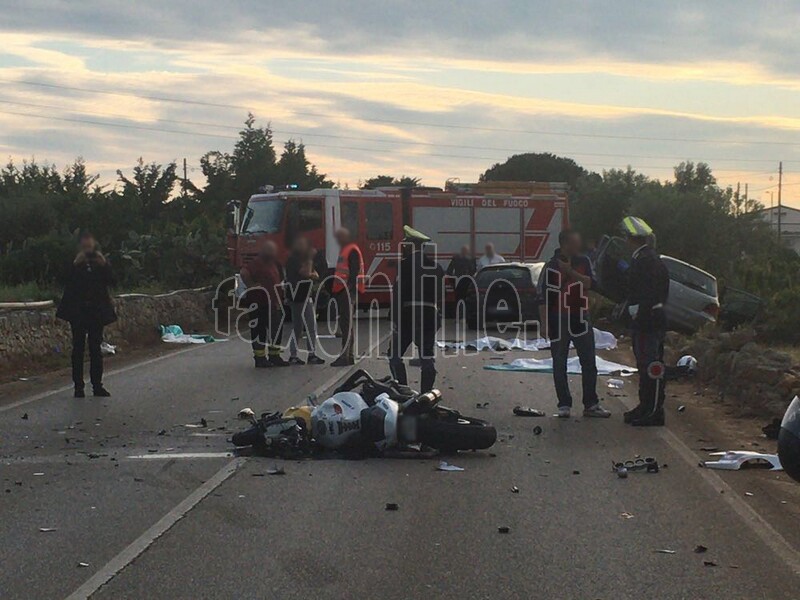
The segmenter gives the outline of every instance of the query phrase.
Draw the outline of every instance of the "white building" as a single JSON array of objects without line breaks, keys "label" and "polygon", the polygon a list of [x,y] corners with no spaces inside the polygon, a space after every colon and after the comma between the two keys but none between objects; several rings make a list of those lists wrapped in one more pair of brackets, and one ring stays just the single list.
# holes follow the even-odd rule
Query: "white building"
[{"label": "white building", "polygon": [[[790,207],[786,206],[782,206],[780,215],[781,227],[781,236],[784,242],[800,254],[800,209]],[[778,207],[776,206],[762,210],[762,217],[770,223],[771,227],[777,232],[778,228]]]}]

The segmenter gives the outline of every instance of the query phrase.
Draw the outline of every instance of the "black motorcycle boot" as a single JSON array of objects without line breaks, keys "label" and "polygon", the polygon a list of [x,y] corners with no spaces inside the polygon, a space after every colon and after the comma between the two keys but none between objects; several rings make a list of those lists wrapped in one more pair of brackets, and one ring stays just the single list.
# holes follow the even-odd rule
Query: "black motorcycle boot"
[{"label": "black motorcycle boot", "polygon": [[636,427],[665,426],[665,416],[663,408],[662,409],[658,409],[651,413],[632,420],[630,424]]},{"label": "black motorcycle boot", "polygon": [[640,404],[633,409],[623,413],[623,417],[624,423],[629,424],[634,420],[640,418],[644,407]]}]

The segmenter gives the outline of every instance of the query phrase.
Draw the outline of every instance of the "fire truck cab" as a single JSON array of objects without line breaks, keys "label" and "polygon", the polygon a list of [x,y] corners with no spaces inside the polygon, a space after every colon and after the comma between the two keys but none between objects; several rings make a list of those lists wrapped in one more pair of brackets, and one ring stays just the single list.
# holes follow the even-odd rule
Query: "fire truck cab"
[{"label": "fire truck cab", "polygon": [[508,261],[533,262],[549,256],[557,246],[558,233],[568,225],[567,184],[530,182],[488,182],[475,184],[448,184],[444,190],[437,188],[381,188],[374,190],[317,189],[312,191],[280,191],[253,195],[244,206],[232,201],[232,225],[228,237],[228,258],[237,270],[256,256],[261,245],[269,239],[278,245],[280,260],[285,260],[292,244],[298,236],[304,236],[325,256],[329,269],[335,266],[339,249],[334,238],[335,231],[341,227],[347,228],[364,255],[367,286],[364,302],[368,303],[374,299],[383,305],[389,301],[388,293],[396,277],[399,245],[403,238],[403,225],[407,224],[428,235],[437,246],[438,258],[445,270],[452,256],[464,245],[470,246],[479,258],[486,243],[493,243],[496,251]]}]

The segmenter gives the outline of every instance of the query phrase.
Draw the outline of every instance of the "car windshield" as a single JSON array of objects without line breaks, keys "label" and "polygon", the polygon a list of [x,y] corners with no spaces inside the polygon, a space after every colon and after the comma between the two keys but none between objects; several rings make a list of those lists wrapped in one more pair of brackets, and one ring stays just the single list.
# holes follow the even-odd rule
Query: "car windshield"
[{"label": "car windshield", "polygon": [[661,257],[668,270],[671,279],[690,288],[713,297],[717,297],[717,286],[715,278],[691,266],[666,257]]},{"label": "car windshield", "polygon": [[275,233],[279,231],[282,223],[285,205],[285,201],[277,198],[263,201],[254,201],[249,203],[247,207],[242,225],[242,233]]},{"label": "car windshield", "polygon": [[519,267],[507,267],[505,268],[496,268],[484,269],[477,274],[476,281],[477,285],[482,288],[487,287],[495,281],[501,280],[505,280],[515,285],[531,285],[531,279],[530,272],[527,268]]}]

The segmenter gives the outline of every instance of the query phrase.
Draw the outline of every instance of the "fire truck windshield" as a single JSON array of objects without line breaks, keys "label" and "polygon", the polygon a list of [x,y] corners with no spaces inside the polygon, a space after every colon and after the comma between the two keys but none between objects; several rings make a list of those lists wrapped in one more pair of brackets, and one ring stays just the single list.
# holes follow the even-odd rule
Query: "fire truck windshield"
[{"label": "fire truck windshield", "polygon": [[281,227],[285,205],[285,200],[275,198],[270,200],[254,201],[249,203],[246,209],[241,230],[242,234],[267,233],[275,233],[279,231]]}]

